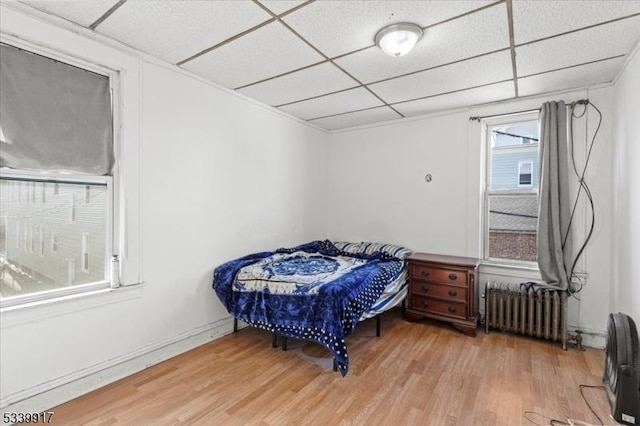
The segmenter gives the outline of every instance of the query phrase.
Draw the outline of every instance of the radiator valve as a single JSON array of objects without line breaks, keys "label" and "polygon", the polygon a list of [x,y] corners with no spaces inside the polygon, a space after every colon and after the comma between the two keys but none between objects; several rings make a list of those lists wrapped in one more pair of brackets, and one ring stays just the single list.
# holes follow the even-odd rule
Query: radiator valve
[{"label": "radiator valve", "polygon": [[572,343],[575,343],[579,351],[584,351],[584,349],[582,345],[582,331],[578,330],[574,330],[576,334],[569,334],[567,340]]}]

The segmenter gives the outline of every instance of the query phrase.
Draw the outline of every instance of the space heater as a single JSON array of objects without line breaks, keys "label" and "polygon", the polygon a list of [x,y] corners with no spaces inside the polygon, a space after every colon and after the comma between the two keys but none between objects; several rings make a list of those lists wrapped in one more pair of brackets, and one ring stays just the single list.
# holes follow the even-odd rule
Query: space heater
[{"label": "space heater", "polygon": [[610,403],[612,418],[621,423],[635,425],[640,424],[640,390],[639,353],[639,340],[636,326],[632,318],[622,313],[611,313],[608,319],[606,352],[603,379],[604,386]]}]

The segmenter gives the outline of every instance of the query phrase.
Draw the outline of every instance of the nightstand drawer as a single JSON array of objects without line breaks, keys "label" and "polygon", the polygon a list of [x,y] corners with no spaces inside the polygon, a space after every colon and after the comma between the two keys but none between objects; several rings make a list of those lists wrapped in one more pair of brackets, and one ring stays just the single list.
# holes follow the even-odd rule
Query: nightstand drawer
[{"label": "nightstand drawer", "polygon": [[454,303],[450,303],[429,298],[413,294],[411,304],[411,308],[413,309],[430,313],[436,313],[453,317],[464,319],[467,317],[467,308],[465,304]]},{"label": "nightstand drawer", "polygon": [[411,284],[411,294],[427,296],[440,299],[449,300],[465,303],[467,299],[467,289],[464,287],[460,287],[444,285],[421,281],[413,281]]},{"label": "nightstand drawer", "polygon": [[413,264],[411,267],[411,277],[415,279],[420,279],[425,280],[425,279],[465,286],[467,285],[467,274],[465,271],[453,270],[418,264]]}]

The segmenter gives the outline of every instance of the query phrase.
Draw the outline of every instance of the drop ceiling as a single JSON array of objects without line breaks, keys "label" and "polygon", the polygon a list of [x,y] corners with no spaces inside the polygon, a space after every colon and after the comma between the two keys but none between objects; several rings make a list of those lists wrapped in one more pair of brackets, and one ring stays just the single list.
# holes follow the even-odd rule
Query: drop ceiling
[{"label": "drop ceiling", "polygon": [[[611,82],[615,77],[640,39],[640,0],[576,1],[509,0],[501,1],[392,1],[320,0],[312,1],[262,0],[113,0],[37,1],[23,0],[24,4],[83,26],[320,127],[332,130],[508,99]],[[404,21],[416,23],[424,29],[424,36],[412,52],[401,58],[388,57],[372,44],[375,33],[385,25]]]}]

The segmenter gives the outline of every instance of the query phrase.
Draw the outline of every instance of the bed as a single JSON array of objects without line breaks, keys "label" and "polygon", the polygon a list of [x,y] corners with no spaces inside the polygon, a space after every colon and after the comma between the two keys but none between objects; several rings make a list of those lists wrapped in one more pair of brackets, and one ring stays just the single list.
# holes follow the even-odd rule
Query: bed
[{"label": "bed", "polygon": [[349,364],[345,339],[353,330],[359,321],[373,317],[403,302],[407,292],[407,273],[404,258],[411,253],[406,248],[390,244],[369,243],[333,242],[326,240],[311,242],[295,247],[251,254],[222,264],[214,270],[213,287],[218,297],[232,316],[252,326],[264,329],[285,337],[314,341],[327,348],[334,358],[334,364],[343,376],[347,374]]}]

